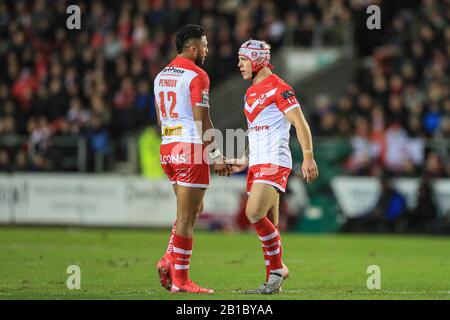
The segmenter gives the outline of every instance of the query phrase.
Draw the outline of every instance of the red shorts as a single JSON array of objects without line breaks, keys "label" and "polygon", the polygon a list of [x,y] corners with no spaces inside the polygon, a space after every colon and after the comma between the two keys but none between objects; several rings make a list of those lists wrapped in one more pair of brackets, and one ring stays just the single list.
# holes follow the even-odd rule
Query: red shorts
[{"label": "red shorts", "polygon": [[198,144],[175,142],[176,143],[161,144],[160,149],[160,159],[161,167],[168,177],[171,183],[189,187],[206,188],[209,186],[210,172],[209,164],[205,161],[204,152],[205,148],[203,144]]},{"label": "red shorts", "polygon": [[253,183],[262,183],[274,186],[279,192],[285,193],[289,176],[291,172],[291,169],[274,164],[257,164],[259,165],[254,165],[249,168],[247,179],[247,193],[250,193]]}]

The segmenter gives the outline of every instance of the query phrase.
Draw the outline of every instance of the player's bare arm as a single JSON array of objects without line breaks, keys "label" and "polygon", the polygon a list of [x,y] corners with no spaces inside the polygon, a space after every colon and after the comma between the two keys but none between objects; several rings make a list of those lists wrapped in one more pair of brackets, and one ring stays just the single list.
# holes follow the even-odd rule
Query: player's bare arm
[{"label": "player's bare arm", "polygon": [[311,131],[309,126],[300,108],[294,108],[285,114],[286,119],[295,127],[298,140],[302,148],[303,154],[303,159],[302,170],[303,178],[306,179],[307,183],[311,183],[315,181],[319,174],[318,168],[313,155],[313,145]]},{"label": "player's bare arm", "polygon": [[216,174],[220,176],[229,176],[232,172],[225,162],[225,157],[221,154],[215,141],[214,135],[205,135],[204,132],[213,132],[213,125],[210,116],[209,112],[209,108],[198,106],[193,106],[193,114],[195,122],[197,126],[197,130],[199,134],[202,138],[203,143],[206,149],[210,151],[210,155],[212,159],[213,163],[213,167]]}]

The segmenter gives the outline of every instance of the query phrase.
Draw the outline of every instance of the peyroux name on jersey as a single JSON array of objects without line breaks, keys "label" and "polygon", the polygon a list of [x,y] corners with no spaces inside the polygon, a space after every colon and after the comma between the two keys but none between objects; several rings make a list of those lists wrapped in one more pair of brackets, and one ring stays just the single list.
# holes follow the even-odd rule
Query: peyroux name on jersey
[{"label": "peyroux name on jersey", "polygon": [[204,144],[198,132],[193,114],[193,107],[209,107],[209,78],[205,71],[196,65],[192,60],[182,57],[177,57],[156,76],[154,83],[154,91],[155,101],[158,107],[161,121],[162,139],[162,144],[180,143]]},{"label": "peyroux name on jersey", "polygon": [[176,87],[177,83],[178,80],[170,79],[160,79],[159,84],[159,86],[164,87]]}]

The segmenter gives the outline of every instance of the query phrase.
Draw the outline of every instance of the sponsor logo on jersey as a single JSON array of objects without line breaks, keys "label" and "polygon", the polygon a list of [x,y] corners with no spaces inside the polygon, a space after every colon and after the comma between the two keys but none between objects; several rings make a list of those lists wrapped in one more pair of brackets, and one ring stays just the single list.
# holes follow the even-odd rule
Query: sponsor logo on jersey
[{"label": "sponsor logo on jersey", "polygon": [[163,127],[162,134],[164,136],[181,136],[182,134],[183,127],[181,126],[177,126],[173,127]]},{"label": "sponsor logo on jersey", "polygon": [[184,74],[185,70],[180,69],[173,66],[163,68],[162,75],[182,76]]},{"label": "sponsor logo on jersey", "polygon": [[270,128],[270,126],[268,125],[256,125],[258,126],[250,127],[249,129],[250,131],[261,132],[259,131],[269,130]]},{"label": "sponsor logo on jersey", "polygon": [[179,154],[175,155],[160,155],[160,163],[163,164],[181,164],[186,163],[186,155],[184,154]]}]

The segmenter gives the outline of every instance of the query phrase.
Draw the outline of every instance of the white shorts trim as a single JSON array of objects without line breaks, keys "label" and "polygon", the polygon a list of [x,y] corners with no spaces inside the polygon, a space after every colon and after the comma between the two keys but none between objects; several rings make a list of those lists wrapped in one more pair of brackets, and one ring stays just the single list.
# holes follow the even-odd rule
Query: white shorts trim
[{"label": "white shorts trim", "polygon": [[255,180],[254,179],[253,184],[255,183],[259,183],[268,184],[273,186],[277,188],[284,193],[285,191],[285,189],[278,184],[271,181],[265,180]]},{"label": "white shorts trim", "polygon": [[207,184],[195,184],[184,182],[176,181],[176,185],[177,184],[181,186],[197,188],[209,188],[209,185]]}]

